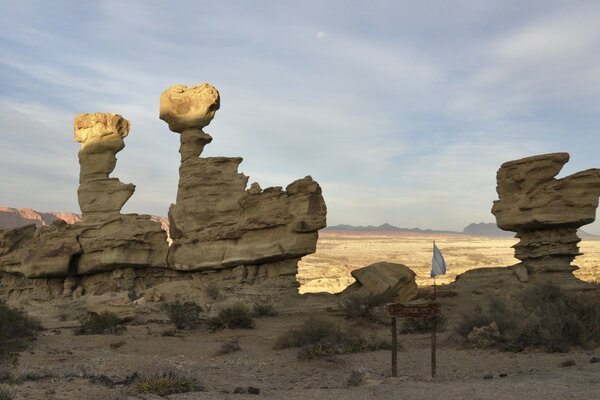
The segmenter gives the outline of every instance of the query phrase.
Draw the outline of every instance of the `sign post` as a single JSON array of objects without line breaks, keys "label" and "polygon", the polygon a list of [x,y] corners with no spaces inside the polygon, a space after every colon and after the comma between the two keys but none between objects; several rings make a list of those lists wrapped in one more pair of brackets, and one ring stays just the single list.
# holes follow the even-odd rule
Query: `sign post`
[{"label": "sign post", "polygon": [[392,303],[386,305],[387,314],[391,319],[392,341],[392,376],[397,378],[397,318],[432,318],[431,356],[431,375],[434,379],[436,375],[436,335],[437,315],[440,311],[442,305],[438,302],[434,301],[433,302],[412,304]]}]

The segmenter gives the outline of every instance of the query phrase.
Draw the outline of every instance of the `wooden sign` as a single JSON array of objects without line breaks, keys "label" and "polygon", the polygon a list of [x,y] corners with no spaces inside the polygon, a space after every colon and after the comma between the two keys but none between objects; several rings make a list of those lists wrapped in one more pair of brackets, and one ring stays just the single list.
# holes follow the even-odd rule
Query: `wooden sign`
[{"label": "wooden sign", "polygon": [[439,313],[441,307],[439,302],[431,302],[427,303],[408,304],[396,303],[386,304],[386,309],[388,317],[395,318],[421,317],[425,317],[435,315]]},{"label": "wooden sign", "polygon": [[386,305],[387,316],[391,318],[392,348],[392,376],[397,377],[397,318],[423,318],[432,317],[431,358],[431,375],[434,379],[436,375],[436,342],[437,316],[440,312],[441,306],[440,302],[432,301],[434,302],[412,304],[392,303]]}]

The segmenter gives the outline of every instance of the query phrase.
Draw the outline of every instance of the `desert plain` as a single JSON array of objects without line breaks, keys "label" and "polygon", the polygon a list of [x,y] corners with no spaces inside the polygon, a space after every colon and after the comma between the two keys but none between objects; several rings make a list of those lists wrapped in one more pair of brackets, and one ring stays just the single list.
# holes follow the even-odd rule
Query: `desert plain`
[{"label": "desert plain", "polygon": [[[430,277],[433,241],[440,248],[447,265],[447,274],[436,278],[436,283],[441,284],[451,283],[459,274],[474,268],[509,266],[519,262],[514,256],[513,246],[519,241],[515,238],[474,236],[464,235],[411,235],[395,233],[373,233],[334,231],[325,231],[320,233],[316,253],[304,257],[299,265],[298,279],[301,284],[300,293],[306,293],[323,291],[334,293],[341,291],[354,281],[350,273],[355,269],[380,261],[392,262],[406,265],[416,273],[416,281],[419,286],[433,285],[433,281]],[[578,244],[583,255],[577,257],[574,262],[579,268],[574,274],[579,278],[586,281],[596,281],[600,279],[600,239],[584,239]]]},{"label": "desert plain", "polygon": [[[448,274],[437,281],[441,285],[450,282],[459,274],[471,268],[510,265],[516,262],[512,255],[514,239],[455,236],[442,237],[326,232],[321,233],[316,253],[303,259],[299,271],[300,293],[306,293],[300,303],[302,312],[277,309],[278,315],[257,317],[255,329],[227,329],[212,333],[203,325],[190,330],[175,330],[166,317],[129,322],[122,334],[76,335],[77,321],[47,321],[44,329],[20,356],[18,363],[9,371],[14,380],[13,388],[17,399],[122,399],[135,400],[164,398],[156,395],[136,393],[135,382],[139,376],[172,373],[191,377],[201,383],[203,391],[164,396],[172,400],[213,399],[432,399],[529,399],[597,398],[600,391],[600,366],[598,349],[574,349],[567,353],[547,353],[533,349],[517,353],[486,349],[467,349],[453,342],[450,327],[438,333],[437,377],[430,377],[430,334],[399,334],[398,377],[391,377],[390,349],[350,354],[339,354],[308,361],[297,359],[298,349],[273,349],[278,336],[301,324],[309,317],[333,320],[382,340],[390,340],[390,325],[347,320],[339,308],[317,309],[314,305],[323,302],[321,295],[310,292],[339,292],[352,282],[351,270],[379,261],[403,263],[417,272],[417,282],[421,288],[432,283],[429,277],[432,241],[436,241],[447,262]],[[600,240],[584,240],[581,244],[583,255],[576,259],[578,277],[587,280],[597,280],[599,275]],[[239,350],[226,354],[219,354],[222,345],[233,340],[239,344]],[[248,394],[248,388],[258,389],[258,394]]]}]

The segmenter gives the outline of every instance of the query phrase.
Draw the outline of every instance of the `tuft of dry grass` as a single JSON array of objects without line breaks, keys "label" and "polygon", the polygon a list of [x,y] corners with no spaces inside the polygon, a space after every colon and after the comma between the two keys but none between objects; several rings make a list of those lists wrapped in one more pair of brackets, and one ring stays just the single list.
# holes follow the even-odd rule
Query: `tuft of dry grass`
[{"label": "tuft of dry grass", "polygon": [[14,400],[16,397],[16,393],[14,389],[8,386],[4,385],[0,385],[0,400]]},{"label": "tuft of dry grass", "polygon": [[142,376],[138,381],[135,387],[136,393],[141,394],[154,394],[160,396],[164,396],[183,393],[203,391],[205,389],[194,379],[171,372],[148,376]]}]

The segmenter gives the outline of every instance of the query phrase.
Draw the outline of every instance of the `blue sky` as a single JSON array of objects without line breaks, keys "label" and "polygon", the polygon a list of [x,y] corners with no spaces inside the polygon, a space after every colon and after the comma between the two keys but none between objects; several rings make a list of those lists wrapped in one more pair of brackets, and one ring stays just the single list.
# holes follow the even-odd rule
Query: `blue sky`
[{"label": "blue sky", "polygon": [[[495,194],[495,173],[502,162],[536,154],[567,150],[572,158],[560,176],[600,166],[600,2],[554,1],[150,1],[0,1],[0,205],[39,209],[77,211],[78,144],[73,141],[72,119],[82,112],[117,112],[129,120],[132,127],[113,175],[138,187],[123,211],[165,215],[176,194],[179,138],[157,117],[160,92],[174,84],[212,83],[221,92],[221,109],[206,130],[215,138],[202,155],[244,156],[240,170],[262,186],[282,186],[310,174],[321,184],[328,207],[329,224],[392,224],[400,226],[460,230],[470,222],[494,222],[490,211]],[[600,235],[600,222],[584,228]]]}]

